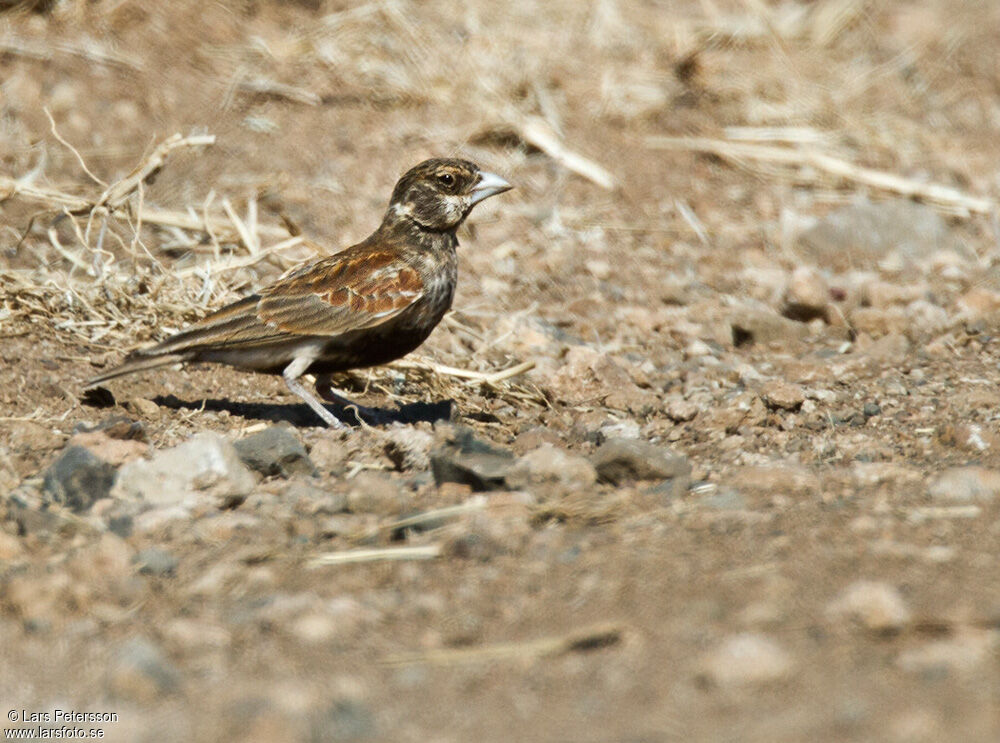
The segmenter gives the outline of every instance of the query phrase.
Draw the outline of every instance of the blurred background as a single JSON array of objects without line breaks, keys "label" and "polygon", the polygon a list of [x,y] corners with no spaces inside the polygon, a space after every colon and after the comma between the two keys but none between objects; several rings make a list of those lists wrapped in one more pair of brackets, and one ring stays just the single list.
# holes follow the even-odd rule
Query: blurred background
[{"label": "blurred background", "polygon": [[[669,444],[692,460],[695,490],[648,516],[638,489],[614,490],[614,505],[532,513],[527,546],[502,565],[460,561],[468,586],[449,572],[373,571],[334,586],[327,573],[279,572],[250,549],[265,526],[247,527],[240,550],[212,550],[231,536],[168,537],[185,562],[170,587],[135,588],[129,562],[102,542],[37,539],[23,523],[4,537],[3,626],[9,652],[3,698],[117,705],[130,719],[107,734],[129,740],[175,740],[483,739],[562,740],[996,740],[996,520],[956,522],[907,510],[944,463],[997,465],[995,329],[1000,327],[1000,4],[989,0],[382,0],[372,1],[0,0],[0,340],[10,363],[0,377],[8,490],[38,474],[73,429],[104,414],[80,404],[79,384],[130,347],[161,336],[266,283],[297,262],[356,243],[377,227],[397,177],[425,157],[463,156],[508,179],[517,189],[480,205],[463,231],[456,307],[409,366],[363,373],[343,385],[377,404],[454,398],[466,423],[498,444],[553,441],[581,454],[619,433]],[[373,662],[404,649],[485,644],[569,632],[576,622],[615,615],[632,638],[619,653],[469,670],[384,669]],[[244,431],[240,414],[172,412],[149,401],[160,393],[290,403],[280,382],[226,371],[161,371],[120,387],[130,416],[154,416],[152,444],[166,447],[205,427]],[[290,604],[263,616],[286,579],[303,592],[343,591],[348,604]],[[890,585],[835,603],[858,561]],[[499,383],[473,387],[441,368],[487,375],[530,362],[531,368]],[[157,647],[130,644],[124,671],[108,671],[107,657],[144,630]],[[959,645],[921,649],[963,616]],[[429,505],[449,505],[460,496],[418,481]],[[235,572],[199,588],[201,573],[232,557]],[[779,649],[765,642],[719,639],[744,630],[774,632]],[[872,634],[854,635],[823,616],[860,618]],[[358,434],[361,460],[382,462],[381,446]],[[65,550],[93,546],[77,575]],[[273,547],[301,534],[290,515]],[[793,469],[747,474],[780,461]],[[890,475],[862,468],[890,462]]]}]

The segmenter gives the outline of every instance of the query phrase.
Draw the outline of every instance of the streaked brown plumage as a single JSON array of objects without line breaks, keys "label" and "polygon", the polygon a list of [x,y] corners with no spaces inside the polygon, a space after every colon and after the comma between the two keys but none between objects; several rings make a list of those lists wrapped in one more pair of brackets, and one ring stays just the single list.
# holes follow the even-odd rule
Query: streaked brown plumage
[{"label": "streaked brown plumage", "polygon": [[[290,390],[306,402],[330,427],[343,425],[298,382],[305,372],[319,375],[388,363],[419,347],[451,306],[457,279],[456,231],[477,202],[512,188],[501,177],[480,171],[472,162],[454,159],[430,159],[412,168],[397,182],[381,225],[369,238],[339,253],[294,268],[259,293],[230,304],[153,347],[132,352],[121,365],[87,382],[89,388],[117,377],[180,362],[217,362],[256,372],[283,375]],[[316,388],[324,398],[344,402],[332,392],[327,379],[320,378]]]}]

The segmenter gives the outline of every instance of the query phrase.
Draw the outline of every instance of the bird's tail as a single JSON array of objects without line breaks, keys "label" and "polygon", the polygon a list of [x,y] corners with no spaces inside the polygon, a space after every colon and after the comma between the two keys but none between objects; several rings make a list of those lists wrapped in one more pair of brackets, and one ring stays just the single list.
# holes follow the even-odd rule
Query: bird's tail
[{"label": "bird's tail", "polygon": [[104,373],[92,378],[86,382],[84,389],[90,389],[110,380],[137,372],[159,368],[188,360],[190,355],[181,353],[147,355],[140,351],[129,355],[122,364]]}]

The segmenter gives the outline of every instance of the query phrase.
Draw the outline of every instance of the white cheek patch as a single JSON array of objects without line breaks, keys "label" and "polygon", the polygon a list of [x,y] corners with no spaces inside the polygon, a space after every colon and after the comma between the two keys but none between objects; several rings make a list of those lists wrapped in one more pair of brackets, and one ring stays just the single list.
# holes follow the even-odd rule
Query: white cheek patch
[{"label": "white cheek patch", "polygon": [[457,222],[463,217],[470,207],[467,197],[455,196],[449,196],[445,198],[445,208],[447,216],[449,222],[453,221]]}]

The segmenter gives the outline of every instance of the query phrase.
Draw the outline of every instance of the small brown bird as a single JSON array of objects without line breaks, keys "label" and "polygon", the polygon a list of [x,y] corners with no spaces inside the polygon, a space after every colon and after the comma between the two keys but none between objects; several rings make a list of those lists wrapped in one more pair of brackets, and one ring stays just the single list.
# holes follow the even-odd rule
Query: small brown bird
[{"label": "small brown bird", "polygon": [[334,393],[328,380],[331,373],[384,364],[412,352],[426,339],[451,306],[457,281],[456,231],[477,203],[513,188],[503,177],[480,170],[474,163],[457,159],[430,159],[410,169],[396,184],[380,227],[367,239],[334,255],[293,268],[262,291],[226,306],[155,346],[130,353],[121,365],[87,382],[87,389],[127,374],[182,362],[216,362],[255,372],[282,375],[290,391],[302,399],[332,428],[344,426],[298,380],[305,372],[320,375],[315,388],[324,399],[343,404],[352,404]]}]

